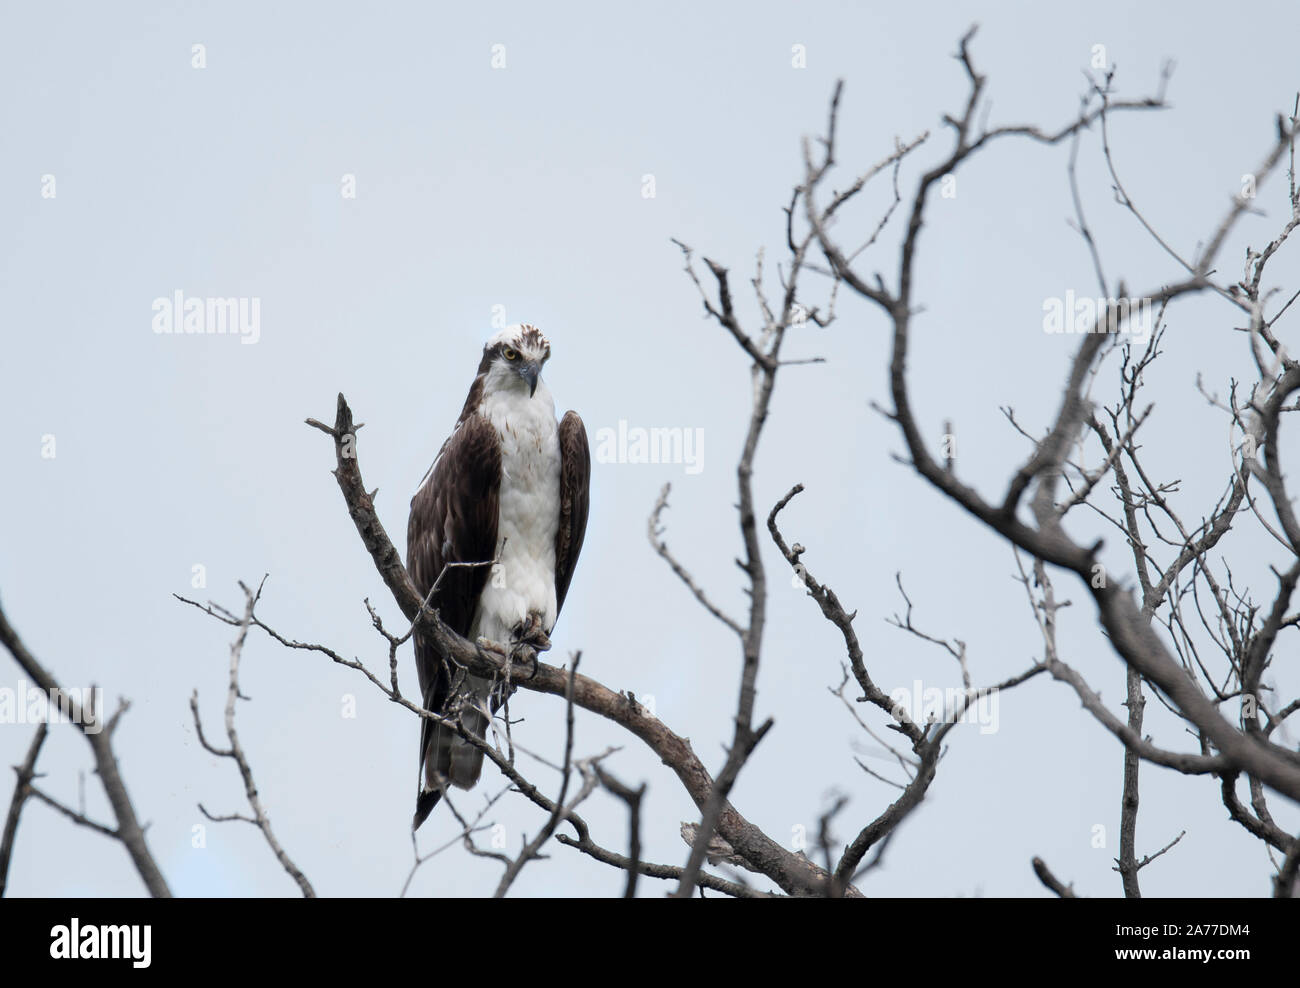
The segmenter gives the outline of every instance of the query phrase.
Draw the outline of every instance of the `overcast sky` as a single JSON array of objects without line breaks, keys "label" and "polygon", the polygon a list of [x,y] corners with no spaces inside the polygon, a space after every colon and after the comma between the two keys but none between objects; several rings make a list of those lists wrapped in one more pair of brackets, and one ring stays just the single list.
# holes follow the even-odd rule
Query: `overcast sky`
[{"label": "overcast sky", "polygon": [[[362,604],[368,596],[393,629],[403,624],[359,541],[333,480],[331,443],[302,420],[331,419],[341,390],[365,425],[357,450],[384,524],[404,551],[408,501],[457,415],[494,318],[539,324],[553,344],[546,375],[559,410],[578,409],[588,427],[700,429],[695,465],[596,462],[586,546],[554,637],[556,661],[581,648],[583,673],[642,698],[717,771],[730,735],[741,657],[733,636],[699,608],[645,541],[646,518],[663,483],[673,483],[666,538],[712,596],[732,614],[743,611],[733,473],[748,413],[749,368],[732,340],[703,316],[672,236],[732,268],[742,318],[755,325],[748,280],[761,245],[774,280],[791,188],[802,179],[800,140],[824,127],[834,80],[845,79],[838,157],[849,177],[929,129],[904,183],[947,153],[940,115],[961,109],[967,84],[951,52],[973,19],[994,123],[1067,123],[1099,44],[1124,97],[1154,92],[1164,60],[1176,59],[1168,111],[1114,120],[1111,137],[1127,187],[1170,243],[1191,254],[1274,139],[1274,117],[1295,99],[1300,7],[1278,0],[1230,14],[1222,4],[845,3],[474,5],[4,3],[0,45],[0,287],[4,300],[0,600],[32,651],[68,686],[98,685],[133,702],[115,738],[122,770],[161,867],[178,895],[291,895],[297,891],[252,827],[204,823],[197,802],[218,814],[245,810],[238,772],[199,748],[187,702],[197,688],[209,730],[219,734],[231,629],[174,600],[174,592],[239,607],[238,583],[268,576],[259,615],[288,638],[324,643],[383,672],[387,653]],[[1009,551],[892,458],[902,441],[870,403],[888,404],[885,324],[875,311],[843,297],[835,325],[791,332],[785,354],[827,361],[783,370],[756,465],[755,496],[762,514],[797,481],[808,489],[784,514],[785,533],[851,609],[875,680],[887,689],[961,684],[951,657],[890,627],[900,570],[925,631],[966,641],[974,680],[988,685],[1029,666],[1042,649]],[[1036,433],[1051,419],[1075,339],[1042,333],[1043,299],[1096,289],[1086,246],[1069,225],[1068,150],[1004,142],[959,173],[956,197],[934,202],[920,252],[912,378],[923,429],[955,423],[962,479],[993,496],[1028,451],[998,407]],[[925,805],[904,825],[865,892],[904,896],[1044,895],[1028,864],[1038,854],[1084,895],[1117,895],[1122,750],[1062,685],[1041,677],[1000,697],[996,731],[957,727]],[[240,733],[280,840],[323,895],[395,895],[409,867],[418,724],[354,672],[251,634],[244,656]],[[856,767],[892,768],[828,689],[840,683],[843,643],[765,545],[772,582],[757,714],[777,721],[733,791],[736,808],[787,846],[844,792],[835,835],[846,841],[898,794]],[[1179,508],[1200,519],[1231,474],[1227,423],[1194,392],[1196,373],[1221,392],[1253,372],[1232,309],[1205,299],[1178,309],[1151,389],[1146,451],[1160,476],[1183,479]],[[1262,845],[1228,820],[1215,783],[1144,766],[1138,854],[1187,837],[1141,875],[1154,896],[1266,895],[1271,870]],[[34,804],[25,812],[9,883],[14,895],[137,895],[144,890],[122,849]],[[675,778],[635,739],[590,714],[578,715],[577,754],[624,746],[605,765],[627,783],[648,782],[643,853],[653,861],[684,862],[678,825],[698,815]],[[1177,268],[1113,200],[1094,133],[1080,149],[1080,186],[1111,277],[1145,289],[1172,280]],[[1084,588],[1061,576],[1063,653],[1121,715],[1124,670],[1104,643]],[[515,895],[616,895],[624,876],[558,845],[519,878]],[[88,813],[111,821],[83,740],[65,726],[46,743],[43,786],[75,805],[83,771]],[[257,320],[241,335],[156,332],[174,296],[243,298]],[[415,895],[490,894],[500,867],[455,847],[422,868]],[[563,704],[525,692],[512,704],[519,743],[554,761],[562,754]],[[1276,177],[1221,255],[1229,268],[1279,229],[1287,207]],[[1277,554],[1245,524],[1225,545],[1240,582],[1269,595]],[[512,852],[543,820],[524,798],[509,794],[492,811]],[[598,840],[624,850],[625,809],[603,793],[583,808]],[[867,239],[886,187],[837,228],[846,241]],[[21,761],[32,727],[0,724],[0,765]],[[1154,701],[1146,730],[1184,751],[1190,740]],[[897,226],[861,262],[893,276]],[[1272,281],[1298,281],[1295,244],[1273,261]],[[440,811],[420,835],[426,849],[456,833]],[[1132,561],[1112,536],[1103,557],[1128,580]],[[559,774],[521,755],[526,772],[553,790]],[[502,786],[491,766],[465,808]],[[1274,798],[1279,824],[1294,833],[1300,813]],[[0,687],[19,688],[22,673],[5,659]],[[1071,531],[1081,540],[1103,531],[1082,517]],[[409,647],[400,670],[409,690],[416,681]],[[1297,686],[1293,645],[1281,681]],[[1113,359],[1097,384],[1114,395]]]}]

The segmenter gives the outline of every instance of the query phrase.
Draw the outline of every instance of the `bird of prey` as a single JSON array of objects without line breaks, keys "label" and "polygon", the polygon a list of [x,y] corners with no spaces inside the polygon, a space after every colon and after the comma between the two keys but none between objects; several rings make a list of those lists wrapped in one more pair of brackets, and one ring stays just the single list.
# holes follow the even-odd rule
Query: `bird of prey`
[{"label": "bird of prey", "polygon": [[[484,637],[508,650],[521,643],[544,651],[563,604],[584,539],[589,507],[590,453],[583,420],[572,410],[557,424],[552,396],[541,376],[551,344],[534,325],[510,326],[488,339],[461,414],[413,498],[409,517],[407,567],[417,591],[435,607],[448,627],[472,642]],[[504,699],[504,684],[467,673],[417,630],[414,641],[424,708],[460,722],[466,730],[485,740],[490,717]],[[420,746],[421,783],[413,826],[420,827],[448,785],[469,789],[478,781],[484,755],[451,728],[423,719]]]}]

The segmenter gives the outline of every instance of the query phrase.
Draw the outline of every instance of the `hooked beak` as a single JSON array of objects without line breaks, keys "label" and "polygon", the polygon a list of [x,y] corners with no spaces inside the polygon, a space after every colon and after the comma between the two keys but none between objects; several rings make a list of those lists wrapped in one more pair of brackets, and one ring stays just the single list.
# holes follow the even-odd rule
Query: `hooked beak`
[{"label": "hooked beak", "polygon": [[528,385],[530,398],[534,395],[539,378],[541,369],[538,363],[533,361],[528,361],[520,366],[518,372]]}]

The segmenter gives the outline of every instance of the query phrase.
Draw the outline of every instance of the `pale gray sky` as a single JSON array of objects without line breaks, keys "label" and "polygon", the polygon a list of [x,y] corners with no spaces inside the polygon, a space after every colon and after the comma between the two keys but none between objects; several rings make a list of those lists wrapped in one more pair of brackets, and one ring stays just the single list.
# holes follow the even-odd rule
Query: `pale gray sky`
[{"label": "pale gray sky", "polygon": [[[297,892],[252,827],[209,824],[203,849],[192,846],[199,799],[215,813],[244,810],[237,771],[200,751],[187,704],[197,687],[211,728],[219,727],[231,630],[174,601],[173,591],[238,606],[237,582],[269,574],[260,615],[284,634],[387,665],[361,600],[369,595],[393,628],[401,623],[359,542],[332,479],[330,442],[302,419],[330,419],[340,390],[365,424],[358,451],[386,527],[403,546],[408,500],[458,413],[494,313],[540,325],[554,343],[547,376],[559,409],[577,408],[591,432],[619,425],[703,429],[703,466],[596,464],[587,545],[555,637],[555,657],[582,648],[584,673],[642,697],[716,769],[730,735],[740,651],[646,545],[645,520],[661,484],[673,481],[668,541],[724,608],[741,611],[733,470],[748,409],[749,371],[734,343],[702,314],[671,236],[732,267],[744,318],[756,315],[744,288],[761,244],[772,275],[784,236],[782,208],[801,175],[800,138],[821,130],[835,79],[845,79],[839,161],[860,171],[921,130],[934,134],[915,162],[929,168],[947,146],[939,115],[960,108],[967,86],[950,53],[972,20],[995,123],[1064,124],[1075,110],[1094,45],[1104,45],[1123,96],[1152,92],[1164,58],[1177,59],[1169,112],[1115,120],[1111,138],[1128,187],[1169,241],[1190,252],[1211,230],[1300,88],[1294,51],[1300,8],[1279,0],[1234,13],[1221,4],[899,4],[807,4],[491,5],[4,3],[0,47],[0,217],[5,325],[0,377],[4,478],[0,597],[30,647],[65,683],[132,698],[116,747],[155,854],[178,895],[288,895]],[[786,353],[828,362],[784,371],[757,463],[756,498],[763,511],[797,481],[808,486],[783,526],[851,609],[877,683],[958,685],[955,662],[888,626],[900,569],[926,630],[967,641],[974,679],[989,684],[1027,666],[1041,648],[1008,550],[891,458],[901,440],[868,404],[888,402],[883,320],[845,298],[836,325],[791,334]],[[1071,229],[1066,150],[1005,143],[960,173],[957,197],[934,205],[922,246],[912,371],[924,428],[955,421],[964,479],[993,492],[1026,450],[997,409],[1007,404],[1035,431],[1051,416],[1074,339],[1042,333],[1043,298],[1095,288],[1085,245]],[[1121,748],[1083,712],[1069,690],[1042,677],[1001,698],[997,732],[958,728],[927,801],[902,830],[865,890],[888,895],[1042,895],[1028,863],[1037,854],[1086,895],[1116,895]],[[324,895],[393,895],[407,874],[418,725],[352,672],[253,635],[245,652],[240,730],[280,840]],[[736,807],[780,842],[814,826],[836,790],[852,796],[836,830],[846,840],[897,794],[857,769],[853,752],[887,769],[826,687],[839,683],[842,642],[768,552],[773,588],[758,711],[777,720],[734,791]],[[1251,370],[1230,309],[1206,299],[1177,311],[1151,390],[1160,405],[1145,440],[1154,467],[1185,480],[1180,504],[1192,518],[1206,511],[1230,471],[1226,423],[1192,389],[1198,370],[1220,391]],[[1261,844],[1228,821],[1214,783],[1146,767],[1138,853],[1153,852],[1185,828],[1184,842],[1142,873],[1148,895],[1264,895],[1270,870]],[[10,879],[15,895],[135,895],[143,889],[121,849],[35,805],[27,810]],[[578,753],[624,745],[607,766],[628,783],[649,782],[643,849],[650,860],[684,862],[677,824],[697,815],[675,778],[634,739],[592,716],[578,716]],[[1110,274],[1146,288],[1174,277],[1174,266],[1113,201],[1094,135],[1081,150],[1080,180]],[[259,339],[155,334],[153,303],[174,294],[259,298]],[[1064,655],[1116,706],[1125,682],[1082,591],[1065,581]],[[520,876],[516,895],[616,894],[624,876],[559,846]],[[422,869],[413,895],[488,894],[500,868],[454,848]],[[555,698],[520,695],[516,739],[558,759],[564,714]],[[73,803],[89,753],[66,727],[46,744],[46,787]],[[1222,256],[1230,264],[1273,235],[1286,208],[1275,179]],[[1276,554],[1246,529],[1230,547],[1236,576],[1267,594]],[[520,796],[505,797],[493,813],[514,851],[542,819]],[[600,840],[623,850],[624,808],[599,794],[583,810]],[[0,724],[0,765],[20,761],[31,728]],[[863,266],[893,272],[896,227]],[[1173,746],[1178,730],[1153,702],[1147,729]],[[455,832],[441,812],[422,834],[427,847]],[[1294,245],[1273,263],[1274,279],[1298,272]],[[87,779],[87,810],[109,820],[102,793]],[[843,221],[845,240],[875,222],[866,211]],[[1132,567],[1113,537],[1105,556],[1121,574]],[[1279,823],[1294,832],[1300,813],[1276,799]],[[464,807],[500,786],[491,769]],[[539,783],[558,785],[556,773],[528,763]],[[806,69],[792,67],[792,46],[806,45]],[[22,678],[6,659],[0,688]]]}]

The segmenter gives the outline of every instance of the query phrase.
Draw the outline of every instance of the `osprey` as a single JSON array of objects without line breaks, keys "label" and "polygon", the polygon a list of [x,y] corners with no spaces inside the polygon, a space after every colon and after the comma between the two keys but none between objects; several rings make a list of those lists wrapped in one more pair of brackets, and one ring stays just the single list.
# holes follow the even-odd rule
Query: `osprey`
[{"label": "osprey", "polygon": [[[408,570],[422,599],[427,595],[447,626],[472,642],[482,637],[507,648],[522,643],[544,651],[566,595],[584,539],[589,503],[590,453],[584,424],[572,410],[557,424],[552,396],[539,375],[550,354],[549,342],[535,326],[516,324],[489,339],[459,418],[412,500],[408,528]],[[414,641],[424,708],[452,719],[458,717],[466,729],[484,740],[491,715],[503,701],[505,684],[472,675],[438,652],[433,642],[417,630]],[[421,784],[413,826],[418,828],[439,800],[447,784],[470,789],[479,779],[484,754],[451,729],[424,719],[420,743]]]}]

